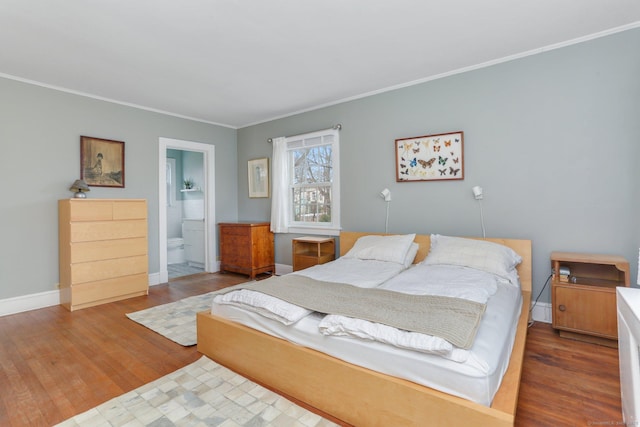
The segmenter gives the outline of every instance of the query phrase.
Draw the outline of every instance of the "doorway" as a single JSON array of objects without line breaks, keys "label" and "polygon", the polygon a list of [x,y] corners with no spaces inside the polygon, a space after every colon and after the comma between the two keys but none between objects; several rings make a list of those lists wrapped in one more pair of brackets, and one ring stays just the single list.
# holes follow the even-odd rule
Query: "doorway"
[{"label": "doorway", "polygon": [[[203,238],[204,254],[196,256],[194,263],[204,271],[209,272],[217,271],[215,212],[215,187],[214,183],[215,171],[215,146],[196,142],[166,138],[160,137],[159,142],[159,227],[158,233],[159,245],[160,283],[166,283],[169,279],[168,259],[169,221],[170,204],[175,203],[168,188],[168,178],[172,179],[179,190],[187,190],[188,211],[197,213],[190,216],[202,216],[199,220],[203,229]],[[171,162],[167,150],[177,150],[169,153],[183,153],[188,157],[201,159],[201,174],[198,178],[199,183],[195,182],[192,188],[186,188],[185,181],[195,181],[189,177],[177,181],[176,167],[174,165],[174,176],[168,176],[172,173],[168,166]],[[195,221],[185,221],[192,225]]]}]

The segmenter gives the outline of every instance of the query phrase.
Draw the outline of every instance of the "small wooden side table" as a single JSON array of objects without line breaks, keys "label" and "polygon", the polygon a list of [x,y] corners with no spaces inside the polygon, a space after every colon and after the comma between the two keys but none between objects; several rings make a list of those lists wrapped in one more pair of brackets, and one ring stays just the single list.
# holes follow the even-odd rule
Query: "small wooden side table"
[{"label": "small wooden side table", "polygon": [[335,239],[332,237],[305,236],[292,239],[293,271],[298,271],[316,265],[327,263],[335,259]]},{"label": "small wooden side table", "polygon": [[559,331],[559,336],[613,347],[617,347],[618,332],[617,327],[616,287],[630,287],[630,270],[628,261],[621,256],[563,252],[551,252],[551,266],[553,273],[551,284],[552,288],[552,326]]}]

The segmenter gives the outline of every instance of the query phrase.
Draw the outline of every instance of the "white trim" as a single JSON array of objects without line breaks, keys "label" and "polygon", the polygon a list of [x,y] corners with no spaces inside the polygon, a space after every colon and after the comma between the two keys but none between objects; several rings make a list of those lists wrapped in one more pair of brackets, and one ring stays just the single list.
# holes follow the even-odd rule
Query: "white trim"
[{"label": "white trim", "polygon": [[238,127],[233,126],[210,121],[199,118],[196,118],[179,114],[144,106],[137,104],[121,101],[92,94],[63,87],[49,84],[16,76],[4,73],[0,73],[0,77],[46,88],[58,91],[107,102],[152,112],[190,120],[214,125],[238,130]]},{"label": "white trim", "polygon": [[60,304],[60,292],[57,290],[26,295],[0,300],[0,316],[9,315],[37,309],[43,308]]},{"label": "white trim", "polygon": [[159,277],[160,283],[168,283],[167,256],[167,218],[166,195],[166,149],[174,149],[199,152],[203,153],[204,161],[205,187],[205,234],[206,238],[205,249],[205,262],[204,271],[209,272],[218,271],[216,265],[217,253],[216,244],[215,197],[215,146],[210,144],[159,137],[159,175],[158,179],[159,189],[159,228],[158,232],[159,244],[159,266],[160,270]]},{"label": "white trim", "polygon": [[238,126],[229,125],[170,112],[140,105],[104,97],[20,77],[0,72],[0,77],[72,94],[152,112],[214,125],[237,130],[243,128],[257,125],[300,114],[356,100],[391,91],[466,72],[506,62],[588,41],[640,27],[640,20],[632,23],[562,42],[493,60],[428,77],[353,96],[335,101],[318,105],[262,120]]},{"label": "white trim", "polygon": [[164,282],[160,281],[160,273],[158,272],[154,273],[149,274],[149,286],[153,286],[158,285],[164,283],[166,283],[166,281]]},{"label": "white trim", "polygon": [[548,323],[552,323],[552,307],[550,303],[544,303],[538,302],[533,308],[531,316],[532,320],[539,322]]},{"label": "white trim", "polygon": [[337,228],[329,227],[324,228],[319,226],[311,226],[307,227],[295,225],[296,226],[290,226],[287,233],[304,234],[313,234],[335,236],[339,236],[341,229]]},{"label": "white trim", "polygon": [[[331,165],[333,169],[332,178],[330,183],[331,191],[331,223],[300,222],[294,221],[292,193],[288,190],[288,208],[290,212],[288,224],[288,233],[299,233],[320,234],[336,236],[339,234],[341,227],[341,213],[340,178],[341,174],[340,155],[340,134],[339,130],[335,128],[306,133],[286,138],[288,164],[290,171],[290,181],[287,185],[291,188],[294,173],[294,169],[292,152],[300,149],[327,146],[331,145]],[[325,138],[331,136],[332,138],[331,142],[326,142]],[[300,184],[293,187],[306,187],[306,184]],[[317,138],[321,140],[318,142],[313,140]]]},{"label": "white trim", "polygon": [[256,122],[245,124],[237,127],[239,129],[269,122],[292,116],[333,106],[404,88],[466,72],[484,68],[549,51],[573,45],[640,27],[640,21],[632,23],[600,32],[543,47],[504,57],[478,64],[465,67],[435,75],[368,92],[334,101],[299,110]]},{"label": "white trim", "polygon": [[[0,317],[53,306],[60,304],[60,290],[54,290],[33,294],[31,294],[15,297],[0,300]],[[159,282],[160,274],[158,273],[151,273],[149,276],[149,286],[154,286],[165,282]]]}]

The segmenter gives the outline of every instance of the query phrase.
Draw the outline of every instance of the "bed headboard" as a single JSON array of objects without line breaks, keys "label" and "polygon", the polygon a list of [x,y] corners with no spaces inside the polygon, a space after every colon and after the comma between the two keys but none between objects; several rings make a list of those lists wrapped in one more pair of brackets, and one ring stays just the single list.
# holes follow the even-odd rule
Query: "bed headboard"
[{"label": "bed headboard", "polygon": [[[522,291],[531,292],[532,286],[532,261],[531,240],[517,239],[491,238],[475,238],[473,239],[485,240],[498,243],[511,248],[522,257],[522,261],[517,268],[518,274],[520,278]],[[372,234],[377,235],[384,235],[385,233],[351,232],[346,231],[340,232],[340,256],[343,256],[355,243],[359,237]],[[430,247],[430,235],[422,235],[416,234],[414,241],[419,244],[419,249],[414,262],[417,263],[423,260],[426,256]]]}]

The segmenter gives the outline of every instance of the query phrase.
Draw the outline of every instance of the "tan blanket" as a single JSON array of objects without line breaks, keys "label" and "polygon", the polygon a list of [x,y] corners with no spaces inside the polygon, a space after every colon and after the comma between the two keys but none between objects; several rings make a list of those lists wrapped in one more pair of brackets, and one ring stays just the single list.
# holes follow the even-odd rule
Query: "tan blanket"
[{"label": "tan blanket", "polygon": [[472,345],[485,309],[487,305],[463,299],[450,297],[427,295],[415,295],[374,288],[370,289],[360,288],[352,285],[320,281],[296,274],[269,278],[265,280],[238,285],[219,292],[241,289],[246,289],[261,292],[313,311],[330,314],[336,314],[375,322],[401,329],[440,337],[463,349],[468,349]]}]

